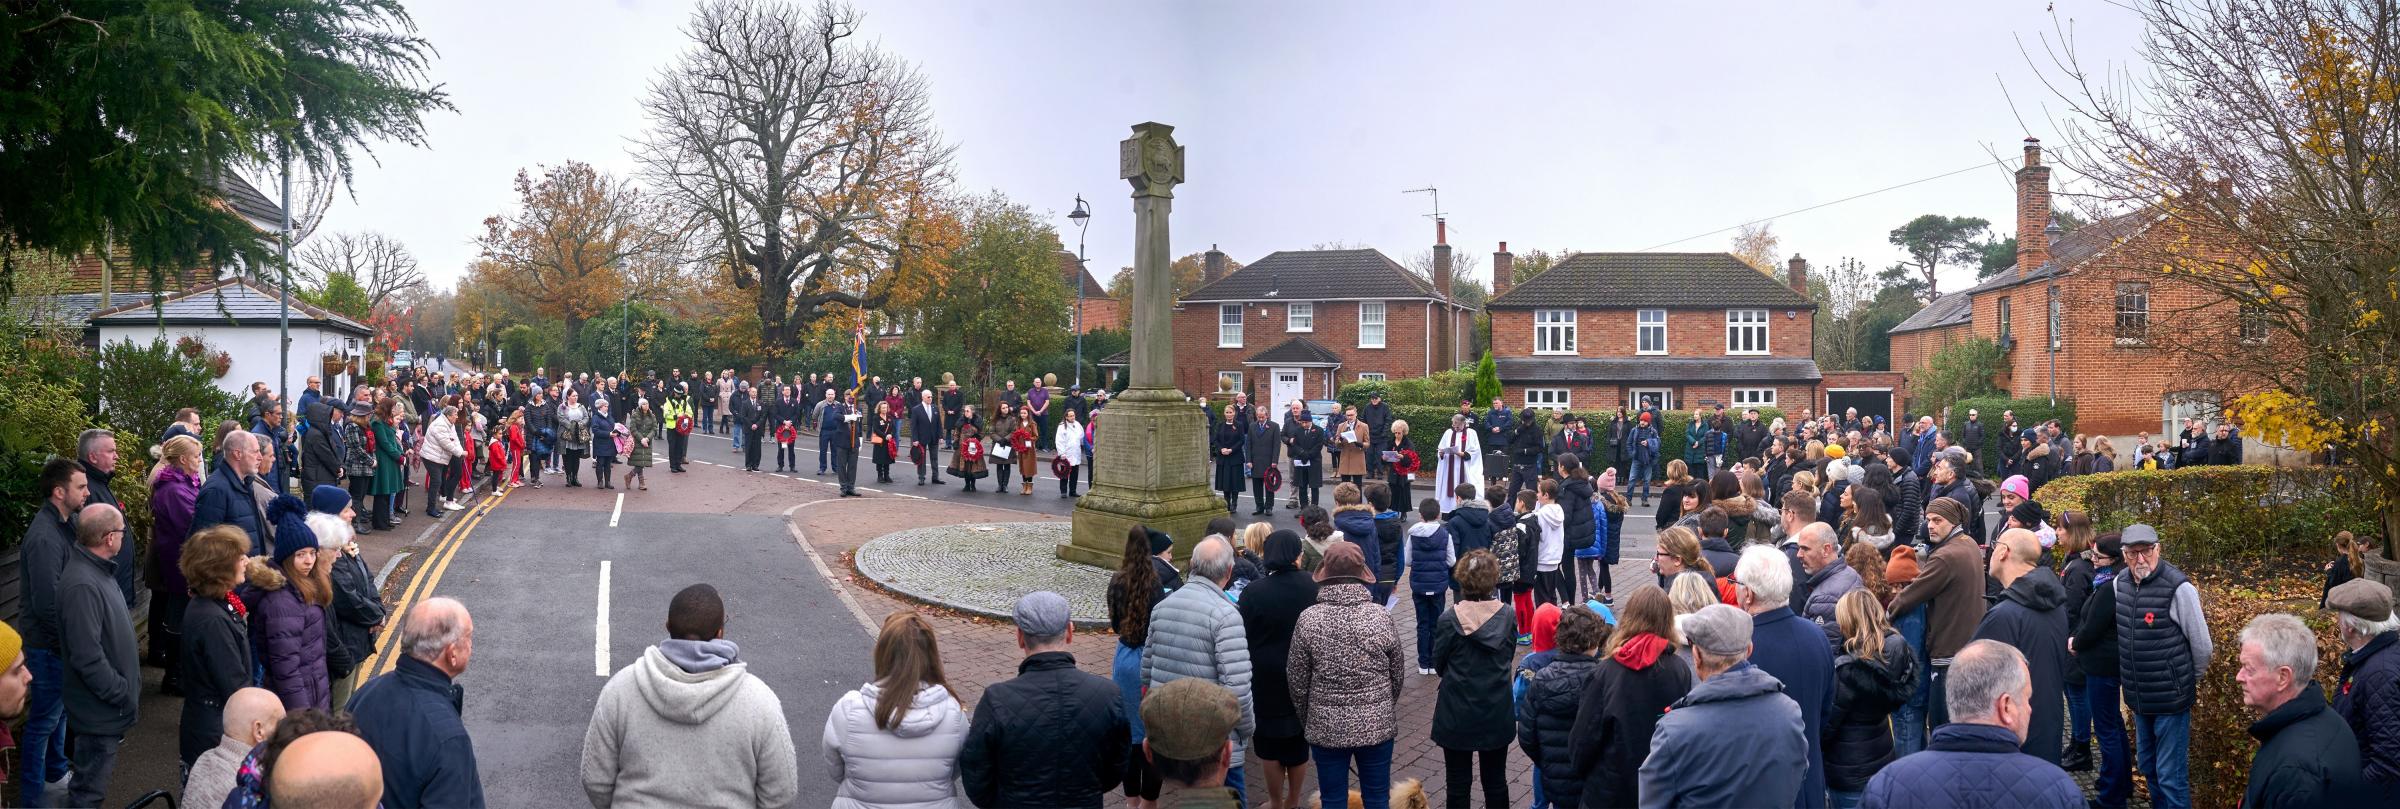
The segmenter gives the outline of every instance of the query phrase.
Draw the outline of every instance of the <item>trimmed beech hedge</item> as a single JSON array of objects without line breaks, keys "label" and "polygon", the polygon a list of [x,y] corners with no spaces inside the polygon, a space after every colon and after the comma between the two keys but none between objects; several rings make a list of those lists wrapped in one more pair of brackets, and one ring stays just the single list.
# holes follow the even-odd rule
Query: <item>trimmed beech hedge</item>
[{"label": "trimmed beech hedge", "polygon": [[2360,535],[2378,535],[2381,530],[2370,488],[2354,470],[2340,467],[2282,467],[2244,465],[2188,467],[2170,470],[2130,470],[2064,477],[2044,485],[2035,496],[2052,515],[2071,509],[2088,512],[2102,533],[2142,521],[2156,528],[2171,549],[2171,558],[2199,562],[2274,561],[2293,557],[2330,559],[2332,535],[2345,529]]}]

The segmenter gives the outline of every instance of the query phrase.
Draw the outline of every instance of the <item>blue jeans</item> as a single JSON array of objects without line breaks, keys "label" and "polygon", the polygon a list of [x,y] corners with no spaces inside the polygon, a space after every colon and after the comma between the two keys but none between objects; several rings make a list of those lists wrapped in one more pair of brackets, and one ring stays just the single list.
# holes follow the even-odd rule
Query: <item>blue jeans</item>
[{"label": "blue jeans", "polygon": [[2086,675],[2085,696],[2099,752],[2094,788],[2096,805],[2102,809],[2123,809],[2129,800],[2131,787],[2129,753],[2120,704],[2120,684],[2118,678],[2093,675]]},{"label": "blue jeans", "polygon": [[67,776],[70,762],[65,750],[66,732],[63,711],[63,661],[53,651],[26,649],[23,654],[32,676],[26,707],[26,725],[18,738],[21,760],[21,774],[24,780],[21,806],[41,806],[45,782],[58,780]]},{"label": "blue jeans", "polygon": [[1631,463],[1632,477],[1626,484],[1629,495],[1638,485],[1641,498],[1646,501],[1651,497],[1651,485],[1654,472],[1655,462],[1651,461],[1636,460]]},{"label": "blue jeans", "polygon": [[[2090,743],[2092,736],[2092,718],[2084,686],[2066,683],[2063,688],[2069,718],[2068,722],[2070,734],[2068,746],[2069,750],[2081,749]],[[2069,665],[2075,664],[2070,660]]]},{"label": "blue jeans", "polygon": [[1353,748],[1332,748],[1310,745],[1312,757],[1317,767],[1321,802],[1326,806],[1347,806],[1351,764],[1355,761],[1359,774],[1363,809],[1389,809],[1390,775],[1393,741],[1387,741],[1376,745]]},{"label": "blue jeans", "polygon": [[714,405],[706,405],[701,408],[700,429],[705,434],[714,434],[716,430],[716,409]]},{"label": "blue jeans", "polygon": [[819,433],[818,451],[819,467],[818,474],[825,474],[828,470],[828,464],[834,457],[835,436],[828,431]]},{"label": "blue jeans", "polygon": [[744,435],[746,431],[742,426],[737,425],[729,431],[731,435],[733,449],[737,451],[741,450],[744,446]]},{"label": "blue jeans", "polygon": [[1833,789],[1829,794],[1829,809],[1857,809],[1861,804],[1863,797],[1863,791],[1857,792],[1847,792]]},{"label": "blue jeans", "polygon": [[1920,606],[1893,618],[1893,626],[1911,646],[1916,658],[1917,686],[1908,702],[1897,709],[1892,718],[1895,756],[1903,756],[1925,749],[1927,728],[1926,719],[1931,689],[1931,670],[1925,644],[1926,607]]},{"label": "blue jeans", "polygon": [[1434,628],[1445,605],[1446,595],[1440,591],[1430,595],[1419,593],[1411,593],[1416,621],[1418,667],[1424,669],[1433,668]]},{"label": "blue jeans", "polygon": [[1236,796],[1238,805],[1242,807],[1248,807],[1245,779],[1245,767],[1232,767],[1228,769],[1224,781],[1225,786],[1231,789]]},{"label": "blue jeans", "polygon": [[1145,730],[1140,714],[1142,696],[1141,681],[1141,664],[1144,650],[1117,643],[1112,668],[1112,680],[1119,689],[1121,700],[1130,724],[1132,742],[1138,746],[1146,737]]},{"label": "blue jeans", "polygon": [[2154,809],[2188,809],[2191,805],[2188,760],[2191,717],[2188,711],[2163,715],[2135,714],[2136,752],[2139,768],[2148,781],[2151,800]]}]

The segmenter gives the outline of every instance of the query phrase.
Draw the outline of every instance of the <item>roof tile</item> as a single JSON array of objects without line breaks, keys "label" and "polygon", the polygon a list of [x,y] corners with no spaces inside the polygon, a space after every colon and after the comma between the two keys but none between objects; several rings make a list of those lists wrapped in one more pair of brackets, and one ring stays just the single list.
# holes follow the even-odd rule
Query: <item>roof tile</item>
[{"label": "roof tile", "polygon": [[1814,309],[1813,301],[1726,253],[1597,252],[1574,254],[1487,302],[1489,308],[1553,306],[1582,308],[1665,307],[1716,308],[1747,305]]},{"label": "roof tile", "polygon": [[1373,248],[1346,250],[1277,251],[1181,297],[1184,302],[1235,301],[1273,299],[1308,300],[1374,298],[1437,298],[1430,283]]}]

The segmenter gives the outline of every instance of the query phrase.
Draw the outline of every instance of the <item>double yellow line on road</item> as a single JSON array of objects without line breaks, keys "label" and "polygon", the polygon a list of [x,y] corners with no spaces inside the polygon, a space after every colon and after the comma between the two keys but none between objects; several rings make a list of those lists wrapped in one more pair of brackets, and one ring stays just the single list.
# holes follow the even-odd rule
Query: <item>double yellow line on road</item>
[{"label": "double yellow line on road", "polygon": [[351,675],[361,680],[392,671],[404,650],[397,649],[395,641],[408,610],[416,603],[431,596],[459,548],[474,529],[514,489],[505,489],[485,498],[454,523],[416,569],[400,600],[389,609],[384,627],[376,639],[377,654],[371,661],[373,665],[360,667]]}]

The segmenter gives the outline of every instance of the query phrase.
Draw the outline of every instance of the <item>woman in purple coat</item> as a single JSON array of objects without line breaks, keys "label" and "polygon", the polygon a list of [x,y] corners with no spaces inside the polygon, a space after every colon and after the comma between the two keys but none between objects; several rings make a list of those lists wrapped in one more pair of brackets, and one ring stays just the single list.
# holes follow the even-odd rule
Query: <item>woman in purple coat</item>
[{"label": "woman in purple coat", "polygon": [[180,695],[180,636],[184,609],[190,599],[187,583],[178,567],[182,546],[189,535],[202,473],[201,444],[190,435],[176,435],[159,446],[159,460],[149,479],[153,543],[152,566],[146,577],[154,589],[155,613],[150,658],[164,666],[161,688],[165,694]]},{"label": "woman in purple coat", "polygon": [[304,521],[308,506],[296,496],[277,496],[268,511],[276,526],[273,560],[251,558],[242,599],[249,608],[250,640],[265,673],[263,686],[278,694],[288,712],[304,708],[331,709],[326,606],[332,600],[331,565],[321,562],[315,537]]}]

